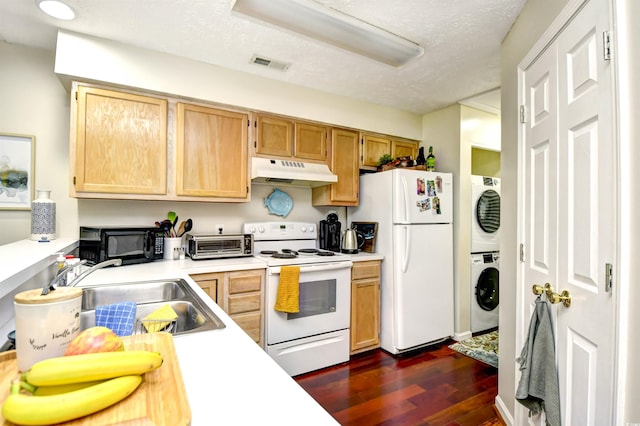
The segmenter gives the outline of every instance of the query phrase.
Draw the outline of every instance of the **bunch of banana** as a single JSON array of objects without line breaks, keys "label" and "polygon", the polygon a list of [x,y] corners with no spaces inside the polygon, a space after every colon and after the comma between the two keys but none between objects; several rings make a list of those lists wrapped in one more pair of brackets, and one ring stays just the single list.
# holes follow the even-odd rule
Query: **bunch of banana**
[{"label": "bunch of banana", "polygon": [[[48,425],[71,420],[97,412],[120,401],[136,390],[142,380],[141,375],[162,365],[162,356],[157,352],[131,350],[133,351],[95,353],[53,358],[38,362],[23,374],[23,383],[12,384],[11,393],[2,406],[2,415],[6,420],[21,425]],[[31,390],[32,396],[20,392],[20,388]]]}]

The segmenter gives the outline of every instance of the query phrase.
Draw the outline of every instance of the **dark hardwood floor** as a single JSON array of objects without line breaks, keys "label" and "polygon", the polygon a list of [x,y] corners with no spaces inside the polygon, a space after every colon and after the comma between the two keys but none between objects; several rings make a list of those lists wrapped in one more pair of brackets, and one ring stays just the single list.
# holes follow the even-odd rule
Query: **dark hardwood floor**
[{"label": "dark hardwood floor", "polygon": [[429,348],[395,357],[382,350],[376,350],[353,356],[349,362],[318,371],[296,376],[295,380],[342,425],[416,425],[483,426],[504,425],[494,409],[494,400],[497,394],[497,369],[447,348],[454,341],[448,341]]}]

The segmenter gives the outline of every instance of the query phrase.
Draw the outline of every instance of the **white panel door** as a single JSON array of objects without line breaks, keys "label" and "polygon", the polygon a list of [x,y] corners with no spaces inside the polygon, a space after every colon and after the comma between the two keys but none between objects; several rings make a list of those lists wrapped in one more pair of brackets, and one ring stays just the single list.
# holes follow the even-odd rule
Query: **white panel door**
[{"label": "white panel door", "polygon": [[615,150],[612,110],[612,65],[603,58],[603,32],[608,30],[609,9],[607,0],[591,0],[558,38],[558,87],[559,181],[558,242],[559,261],[556,291],[569,290],[573,303],[569,309],[560,306],[557,311],[557,352],[564,425],[599,425],[612,424],[615,331],[614,301],[606,279],[606,264],[613,264],[615,254],[616,216],[616,187],[614,159]]},{"label": "white panel door", "polygon": [[531,297],[526,296],[518,311],[529,318],[529,303],[535,298],[530,292],[531,285],[550,283],[556,293],[566,290],[571,294],[571,306],[554,305],[557,365],[559,378],[562,425],[607,425],[613,422],[614,341],[615,337],[614,302],[607,284],[606,265],[613,263],[615,254],[616,217],[615,136],[613,131],[611,65],[603,56],[603,32],[607,30],[609,17],[608,0],[589,0],[553,42],[524,73],[523,98],[530,113],[524,130],[523,161],[524,194],[522,198],[523,241],[526,255],[523,266],[522,283]]}]

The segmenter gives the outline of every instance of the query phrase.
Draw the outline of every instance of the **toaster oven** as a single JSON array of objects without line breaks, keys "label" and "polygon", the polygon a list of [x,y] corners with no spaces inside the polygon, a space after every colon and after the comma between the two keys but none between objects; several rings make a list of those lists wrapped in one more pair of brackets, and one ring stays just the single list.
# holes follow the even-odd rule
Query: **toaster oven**
[{"label": "toaster oven", "polygon": [[195,260],[236,257],[249,256],[253,255],[253,234],[186,234],[188,256]]}]

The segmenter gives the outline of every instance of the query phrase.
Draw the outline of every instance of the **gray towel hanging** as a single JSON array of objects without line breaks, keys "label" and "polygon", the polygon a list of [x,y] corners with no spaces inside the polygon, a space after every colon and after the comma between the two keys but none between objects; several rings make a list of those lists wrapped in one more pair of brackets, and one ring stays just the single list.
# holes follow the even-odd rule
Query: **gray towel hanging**
[{"label": "gray towel hanging", "polygon": [[536,415],[544,411],[547,425],[552,426],[561,426],[559,386],[555,355],[555,342],[549,302],[538,296],[535,302],[536,306],[531,318],[528,335],[520,356],[516,361],[520,364],[521,378],[515,396],[517,401],[529,409],[529,416]]}]

